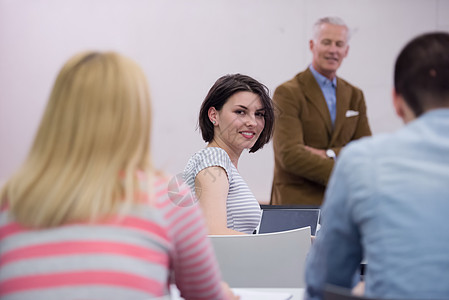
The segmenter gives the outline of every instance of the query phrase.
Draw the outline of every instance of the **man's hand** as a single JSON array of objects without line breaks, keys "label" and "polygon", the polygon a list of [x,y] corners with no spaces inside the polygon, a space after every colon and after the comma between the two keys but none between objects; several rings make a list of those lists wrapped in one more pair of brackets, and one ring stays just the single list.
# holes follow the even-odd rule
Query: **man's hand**
[{"label": "man's hand", "polygon": [[363,297],[365,288],[365,283],[364,281],[360,281],[352,290],[351,293],[356,296]]},{"label": "man's hand", "polygon": [[304,145],[305,149],[309,151],[314,154],[318,155],[324,158],[328,158],[326,154],[326,150],[314,148],[306,145]]}]

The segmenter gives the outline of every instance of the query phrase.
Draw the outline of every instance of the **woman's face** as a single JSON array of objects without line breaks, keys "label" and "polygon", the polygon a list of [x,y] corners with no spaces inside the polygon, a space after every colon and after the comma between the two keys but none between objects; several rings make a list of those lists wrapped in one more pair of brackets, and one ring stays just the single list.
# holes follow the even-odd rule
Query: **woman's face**
[{"label": "woman's face", "polygon": [[256,142],[264,128],[265,122],[264,116],[265,110],[262,104],[260,97],[252,92],[243,91],[238,92],[231,96],[223,106],[221,110],[216,113],[216,123],[214,129],[214,140],[223,147],[223,145],[237,153],[241,153],[245,149],[251,148]]}]

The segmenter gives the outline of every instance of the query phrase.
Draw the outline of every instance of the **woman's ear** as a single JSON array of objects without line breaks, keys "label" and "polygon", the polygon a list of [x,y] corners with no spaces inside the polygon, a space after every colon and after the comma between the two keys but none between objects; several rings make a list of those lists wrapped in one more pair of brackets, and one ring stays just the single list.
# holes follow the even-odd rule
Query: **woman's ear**
[{"label": "woman's ear", "polygon": [[208,111],[208,115],[209,119],[213,125],[219,124],[218,123],[218,119],[217,121],[218,114],[216,109],[214,108],[216,107],[210,107]]}]

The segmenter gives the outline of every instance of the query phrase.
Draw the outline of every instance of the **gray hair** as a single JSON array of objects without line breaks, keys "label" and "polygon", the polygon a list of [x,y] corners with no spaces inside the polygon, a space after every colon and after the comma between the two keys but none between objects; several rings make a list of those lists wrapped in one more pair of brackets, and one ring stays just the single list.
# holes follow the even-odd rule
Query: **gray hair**
[{"label": "gray hair", "polygon": [[313,28],[313,39],[314,39],[318,38],[320,31],[320,26],[323,24],[327,24],[338,25],[346,27],[347,31],[347,41],[349,41],[351,36],[351,32],[349,28],[344,21],[340,17],[332,16],[327,16],[329,17],[324,17],[317,20],[314,25]]}]

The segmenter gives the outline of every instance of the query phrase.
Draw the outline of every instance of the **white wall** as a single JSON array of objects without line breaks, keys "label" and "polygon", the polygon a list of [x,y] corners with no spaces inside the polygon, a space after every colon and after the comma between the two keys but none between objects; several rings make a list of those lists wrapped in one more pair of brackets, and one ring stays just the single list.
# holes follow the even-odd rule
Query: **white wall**
[{"label": "white wall", "polygon": [[[276,86],[292,77],[307,66],[311,58],[308,47],[312,24],[319,16],[336,15],[342,17],[355,32],[350,44],[350,52],[338,74],[363,89],[365,93],[371,125],[374,133],[387,132],[398,128],[400,123],[393,113],[390,97],[394,59],[405,42],[415,35],[432,30],[449,30],[449,0],[189,0],[0,0],[0,182],[6,180],[25,158],[43,111],[55,77],[63,63],[76,52],[88,49],[115,50],[133,58],[143,67],[149,79],[154,109],[152,148],[155,165],[173,174],[181,172],[190,155],[205,145],[196,127],[199,107],[210,86],[222,75],[237,72],[249,75],[266,84],[272,92]],[[270,144],[255,154],[243,153],[238,167],[260,202],[268,202],[270,193],[273,165],[272,145]]]}]

